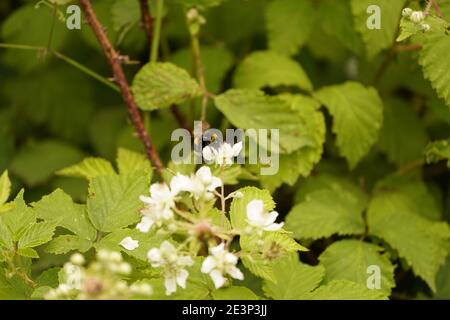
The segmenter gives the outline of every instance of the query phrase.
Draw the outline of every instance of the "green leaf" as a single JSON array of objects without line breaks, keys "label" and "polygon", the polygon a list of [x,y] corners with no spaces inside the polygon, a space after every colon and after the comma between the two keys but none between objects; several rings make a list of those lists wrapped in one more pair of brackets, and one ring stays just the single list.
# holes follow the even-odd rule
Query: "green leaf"
[{"label": "green leaf", "polygon": [[75,204],[69,195],[65,194],[62,190],[58,189],[49,195],[45,196],[39,201],[32,204],[38,217],[46,221],[55,223],[59,226],[71,231],[77,235],[82,239],[87,240],[95,240],[96,235],[96,231],[89,220],[86,211],[86,205]]},{"label": "green leaf", "polygon": [[[358,54],[362,51],[363,44],[360,36],[356,30],[353,22],[351,9],[349,1],[323,0],[318,3],[319,20],[320,19],[323,28],[327,34],[339,40],[339,42],[354,53]],[[329,45],[327,42],[326,50],[329,50]]]},{"label": "green leaf", "polygon": [[294,86],[307,91],[311,91],[313,87],[307,75],[299,63],[287,57],[275,52],[267,51],[256,51],[247,56],[244,60],[238,67],[235,73],[233,81],[236,88],[253,89],[260,89],[265,87]]},{"label": "green leaf", "polygon": [[313,267],[299,262],[297,257],[295,255],[291,255],[279,259],[274,265],[275,281],[264,280],[263,290],[265,294],[270,297],[277,300],[296,300],[301,299],[308,293],[315,289],[323,279],[325,271],[321,265]]},{"label": "green leaf", "polygon": [[14,241],[18,241],[22,236],[25,231],[35,224],[36,220],[36,214],[32,208],[28,207],[23,199],[23,190],[21,190],[12,203],[12,207],[7,211],[0,214],[0,219],[3,224],[8,228]]},{"label": "green leaf", "polygon": [[139,171],[146,174],[149,181],[151,180],[152,173],[152,169],[151,164],[147,158],[143,154],[128,150],[123,148],[119,148],[117,156],[117,163],[120,174],[128,174],[137,171]]},{"label": "green leaf", "polygon": [[90,180],[98,176],[103,175],[114,174],[115,172],[110,162],[104,159],[100,158],[88,157],[90,158],[86,158],[81,162],[72,166],[59,170],[56,174],[63,176],[71,177],[84,178]]},{"label": "green leaf", "polygon": [[[200,50],[201,54],[201,59],[204,69],[204,73],[206,86],[209,92],[216,93],[220,91],[224,80],[227,73],[233,64],[234,58],[232,53],[226,48],[217,47],[201,46]],[[186,71],[191,72],[194,70],[194,61],[191,48],[185,48],[187,49],[182,49],[174,53],[170,58],[173,63],[185,69]]]},{"label": "green leaf", "polygon": [[1,206],[6,203],[10,195],[11,189],[11,183],[8,176],[8,172],[6,170],[0,177],[0,206]]},{"label": "green leaf", "polygon": [[267,7],[266,12],[266,19],[270,49],[286,55],[293,55],[297,53],[300,48],[308,41],[315,22],[315,11],[310,1],[285,0],[272,1]]},{"label": "green leaf", "polygon": [[336,181],[336,183],[327,188],[318,189],[306,195],[304,200],[292,208],[286,218],[286,229],[294,232],[296,238],[306,238],[317,239],[330,236],[334,234],[345,235],[358,234],[362,234],[365,229],[362,213],[367,204],[367,198],[364,193],[359,190],[355,187],[349,187]]},{"label": "green leaf", "polygon": [[214,301],[215,300],[258,300],[260,299],[254,292],[249,289],[245,287],[237,286],[230,286],[232,287],[223,288],[212,293]]},{"label": "green leaf", "polygon": [[13,238],[11,232],[8,228],[2,221],[2,219],[0,215],[0,246],[5,248],[9,250],[13,250],[14,246],[13,242]]},{"label": "green leaf", "polygon": [[369,275],[367,272],[369,266],[374,265],[379,267],[381,271],[381,289],[386,295],[390,294],[392,288],[395,287],[394,272],[394,267],[386,255],[381,254],[382,248],[372,244],[356,240],[341,240],[330,245],[319,257],[320,263],[324,266],[326,271],[324,281],[325,284],[335,280],[349,280],[360,284],[366,286]]},{"label": "green leaf", "polygon": [[40,257],[37,251],[34,249],[27,247],[23,248],[18,248],[17,253],[18,255],[29,258],[34,258],[36,259]]},{"label": "green leaf", "polygon": [[[444,262],[449,250],[449,245],[450,231],[447,223],[430,221],[419,214],[411,206],[408,198],[401,194],[382,189],[373,197],[369,205],[367,216],[368,225],[370,234],[381,238],[388,242],[393,248],[397,250],[400,257],[404,258],[412,268],[415,274],[422,278],[434,292],[436,288],[435,280],[436,275],[440,267]],[[413,234],[414,241],[410,241]]]},{"label": "green leaf", "polygon": [[40,222],[33,225],[28,229],[24,233],[19,240],[18,245],[19,249],[35,247],[50,241],[52,239],[56,225],[52,222]]},{"label": "green leaf", "polygon": [[428,144],[426,148],[425,153],[427,163],[436,163],[442,160],[447,160],[447,165],[450,169],[450,139],[446,140],[442,140],[433,142]]},{"label": "green leaf", "polygon": [[321,286],[316,290],[304,298],[311,300],[388,300],[387,296],[380,290],[370,290],[365,286],[358,283],[353,282],[346,280],[334,280],[327,284],[328,285]]},{"label": "green leaf", "polygon": [[[121,251],[127,254],[143,261],[148,261],[147,254],[149,250],[155,247],[159,248],[161,243],[166,239],[166,237],[147,233],[143,233],[136,229],[120,229],[111,233],[106,236],[99,242],[95,245],[97,249],[101,249],[101,248],[113,251]],[[138,241],[140,245],[136,249],[131,251],[124,248],[119,244],[125,237],[130,237],[134,240]]]},{"label": "green leaf", "polygon": [[[351,7],[354,18],[355,29],[361,34],[366,47],[366,52],[369,59],[371,59],[381,51],[391,46],[394,42],[397,32],[399,23],[401,16],[401,12],[404,7],[406,0],[351,0]],[[370,5],[378,6],[380,15],[380,29],[369,29],[367,24],[371,22],[373,13],[368,13],[367,11]]]},{"label": "green leaf", "polygon": [[64,254],[75,250],[81,252],[85,252],[92,247],[92,242],[74,235],[62,235],[57,237],[50,241],[48,245],[45,247],[45,251],[49,253],[56,254]]},{"label": "green leaf", "polygon": [[[246,129],[279,129],[279,153],[290,153],[302,147],[309,146],[314,146],[314,141],[307,135],[303,132],[302,128],[299,124],[303,121],[301,115],[290,107],[288,103],[278,97],[267,96],[262,91],[254,90],[234,89],[216,97],[214,102],[218,108],[230,121],[234,125],[239,128]],[[260,146],[264,149],[268,146]],[[275,140],[271,143],[278,143]]]},{"label": "green leaf", "polygon": [[241,260],[243,264],[250,272],[258,277],[271,281],[275,281],[274,271],[273,267],[273,263],[269,261],[259,253],[246,253],[241,256]]},{"label": "green leaf", "polygon": [[194,79],[191,78],[188,72],[170,63],[148,63],[137,73],[133,81],[132,89],[137,103],[140,108],[144,110],[151,110],[167,108],[174,104],[179,104],[200,95],[201,89]]},{"label": "green leaf", "polygon": [[390,99],[385,103],[384,120],[383,125],[380,131],[379,140],[378,144],[381,150],[385,152],[390,161],[398,165],[402,165],[421,158],[424,149],[428,140],[428,137],[424,126],[421,120],[411,107],[406,103],[399,99]]},{"label": "green leaf", "polygon": [[119,31],[125,28],[129,28],[135,25],[140,21],[141,17],[140,7],[138,1],[128,1],[116,0],[113,5],[111,9],[111,20],[115,31]]},{"label": "green leaf", "polygon": [[445,100],[448,106],[450,107],[450,74],[448,71],[450,68],[450,59],[446,59],[446,55],[450,50],[450,36],[448,31],[440,30],[432,30],[424,35],[422,43],[422,49],[419,55],[419,63],[422,67],[425,78],[429,80],[432,86],[437,92],[438,96]]},{"label": "green leaf", "polygon": [[327,107],[334,119],[333,124],[333,131],[337,136],[337,145],[341,155],[346,158],[351,168],[354,168],[359,161],[367,154],[372,146],[377,140],[383,117],[383,103],[376,90],[370,87],[368,89],[359,83],[353,82],[346,82],[345,84],[326,87],[316,92],[315,97],[323,104]]},{"label": "green leaf", "polygon": [[35,186],[43,183],[50,179],[56,171],[63,168],[78,162],[83,158],[83,154],[79,150],[72,146],[56,140],[45,140],[23,147],[15,156],[12,161],[10,168],[11,172],[20,177],[28,186]]},{"label": "green leaf", "polygon": [[408,206],[411,210],[425,218],[436,221],[442,219],[442,207],[439,199],[424,182],[419,174],[413,173],[409,175],[392,175],[378,182],[375,189],[382,192],[387,190],[392,194],[396,194],[404,200],[404,204]]},{"label": "green leaf", "polygon": [[277,173],[273,175],[261,175],[260,180],[263,187],[273,191],[283,183],[293,186],[300,176],[308,177],[314,167],[321,159],[323,150],[323,145],[325,141],[325,131],[326,129],[324,116],[322,112],[318,110],[320,105],[317,101],[305,96],[296,95],[292,97],[291,106],[297,111],[301,118],[301,122],[297,125],[302,128],[301,130],[304,135],[308,137],[311,144],[300,149],[291,154],[285,155],[280,155],[279,164],[279,169]]},{"label": "green leaf", "polygon": [[138,210],[142,205],[139,196],[147,193],[147,178],[140,172],[135,172],[125,175],[111,175],[99,176],[91,180],[89,187],[89,196],[87,202],[88,214],[91,221],[98,230],[105,232],[110,232],[137,222],[140,216]]}]

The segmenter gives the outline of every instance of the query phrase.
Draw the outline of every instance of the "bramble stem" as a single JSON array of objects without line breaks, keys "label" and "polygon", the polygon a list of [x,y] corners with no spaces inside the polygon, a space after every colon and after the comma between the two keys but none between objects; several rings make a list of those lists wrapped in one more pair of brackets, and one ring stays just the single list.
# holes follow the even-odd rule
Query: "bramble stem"
[{"label": "bramble stem", "polygon": [[159,155],[153,144],[149,135],[145,128],[142,118],[121,65],[121,57],[111,44],[107,36],[104,28],[99,21],[94,11],[90,0],[79,0],[81,6],[85,14],[87,21],[94,32],[113,71],[115,81],[117,82],[126,105],[129,117],[135,128],[136,133],[143,144],[145,149],[146,155],[160,175],[164,168],[164,167]]}]

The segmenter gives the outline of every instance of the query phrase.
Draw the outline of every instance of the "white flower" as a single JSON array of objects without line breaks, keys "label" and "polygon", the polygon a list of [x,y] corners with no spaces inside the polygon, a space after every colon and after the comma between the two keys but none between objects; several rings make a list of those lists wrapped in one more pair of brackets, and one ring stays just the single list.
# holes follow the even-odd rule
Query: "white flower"
[{"label": "white flower", "polygon": [[222,185],[222,181],[220,178],[213,176],[210,168],[206,166],[202,166],[191,178],[191,182],[190,191],[196,200],[203,199],[208,201],[214,198],[214,190]]},{"label": "white flower", "polygon": [[145,233],[149,231],[154,224],[158,227],[171,224],[174,218],[173,209],[175,206],[175,198],[179,191],[178,189],[172,190],[165,184],[156,183],[151,185],[150,190],[150,197],[144,196],[140,196],[140,199],[147,205],[141,211],[143,217],[136,227],[140,231]]},{"label": "white flower", "polygon": [[222,287],[226,281],[224,276],[227,274],[236,279],[243,280],[244,276],[243,274],[236,266],[238,259],[235,255],[229,252],[225,249],[224,243],[221,244],[211,249],[210,248],[211,255],[206,258],[203,263],[201,268],[201,272],[204,273],[209,274],[213,281],[216,288]]},{"label": "white flower", "polygon": [[264,202],[261,200],[253,200],[247,204],[246,212],[247,214],[247,221],[249,225],[259,230],[259,234],[263,231],[277,231],[281,229],[284,223],[274,223],[278,215],[276,211],[268,212],[264,209]]},{"label": "white flower", "polygon": [[413,11],[410,15],[410,20],[415,23],[419,23],[423,21],[425,17],[423,12],[421,11]]},{"label": "white flower", "polygon": [[233,158],[238,156],[242,149],[242,141],[231,146],[229,143],[223,143],[218,149],[208,146],[203,149],[203,157],[208,163],[213,162],[219,166],[226,165],[233,165]]},{"label": "white flower", "polygon": [[132,239],[129,235],[128,237],[124,238],[120,243],[121,246],[127,250],[132,251],[139,247],[139,241],[137,240]]},{"label": "white flower", "polygon": [[206,166],[203,166],[194,174],[189,177],[184,176],[179,174],[171,180],[176,179],[177,185],[177,190],[182,191],[189,192],[196,200],[200,200],[199,199],[208,201],[214,198],[214,190],[219,187],[222,186],[222,182],[220,178],[213,176],[210,168]]},{"label": "white flower", "polygon": [[411,8],[404,8],[402,11],[402,16],[405,17],[410,17],[413,11]]},{"label": "white flower", "polygon": [[148,205],[161,207],[165,209],[169,209],[174,207],[175,203],[174,201],[176,194],[173,193],[166,184],[160,183],[155,183],[150,186],[150,197],[144,196],[140,196],[141,201]]},{"label": "white flower", "polygon": [[191,257],[179,255],[176,248],[168,241],[164,241],[159,248],[152,248],[147,255],[149,261],[153,267],[162,267],[164,270],[166,294],[170,295],[176,291],[177,285],[185,289],[187,279],[189,274],[187,270],[183,267],[190,266],[193,264]]}]

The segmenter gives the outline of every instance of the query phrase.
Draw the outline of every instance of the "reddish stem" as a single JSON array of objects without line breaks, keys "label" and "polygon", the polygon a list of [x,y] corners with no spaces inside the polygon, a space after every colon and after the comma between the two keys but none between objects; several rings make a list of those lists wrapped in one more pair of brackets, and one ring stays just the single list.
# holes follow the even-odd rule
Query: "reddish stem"
[{"label": "reddish stem", "polygon": [[146,130],[140,113],[121,65],[121,57],[111,44],[107,36],[104,28],[99,21],[92,7],[90,0],[79,0],[85,14],[87,21],[94,32],[112,69],[115,81],[119,87],[128,111],[129,117],[139,138],[142,142],[144,146],[146,154],[148,158],[159,173],[161,173],[164,168],[163,164],[157,151],[152,144],[150,136]]}]

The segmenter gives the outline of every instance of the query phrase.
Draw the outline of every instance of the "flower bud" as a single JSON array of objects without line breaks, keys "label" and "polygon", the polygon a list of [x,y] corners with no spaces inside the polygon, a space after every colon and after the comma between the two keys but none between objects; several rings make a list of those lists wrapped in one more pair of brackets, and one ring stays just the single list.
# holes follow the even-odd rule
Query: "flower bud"
[{"label": "flower bud", "polygon": [[421,23],[421,28],[423,32],[427,32],[430,31],[431,27],[429,24],[423,23],[422,25]]},{"label": "flower bud", "polygon": [[411,8],[404,8],[402,11],[402,16],[405,17],[410,17],[413,11]]},{"label": "flower bud", "polygon": [[424,13],[421,11],[413,11],[410,16],[410,20],[415,23],[419,23],[423,21],[424,19]]},{"label": "flower bud", "polygon": [[79,253],[76,253],[72,255],[70,259],[71,263],[73,263],[75,265],[83,265],[85,262],[84,256]]}]

